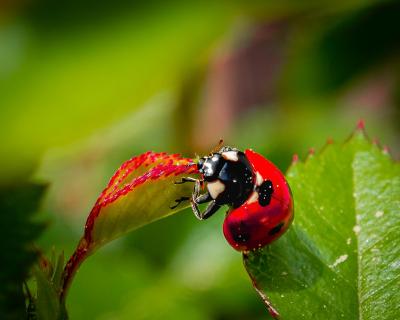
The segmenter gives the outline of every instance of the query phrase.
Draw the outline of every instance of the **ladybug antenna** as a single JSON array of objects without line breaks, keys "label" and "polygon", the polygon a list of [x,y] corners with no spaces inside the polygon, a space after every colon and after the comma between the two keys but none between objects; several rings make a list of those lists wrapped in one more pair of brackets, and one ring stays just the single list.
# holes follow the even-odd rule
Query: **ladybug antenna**
[{"label": "ladybug antenna", "polygon": [[223,145],[224,144],[224,140],[221,138],[216,146],[211,150],[210,155],[219,151]]}]

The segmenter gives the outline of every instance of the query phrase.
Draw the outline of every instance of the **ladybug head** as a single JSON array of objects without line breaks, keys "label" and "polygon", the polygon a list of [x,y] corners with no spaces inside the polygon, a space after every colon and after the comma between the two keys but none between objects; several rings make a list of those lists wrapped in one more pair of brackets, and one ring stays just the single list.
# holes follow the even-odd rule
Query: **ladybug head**
[{"label": "ladybug head", "polygon": [[226,163],[230,161],[238,161],[238,155],[240,152],[238,149],[227,146],[223,146],[225,147],[220,148],[218,152],[211,153],[207,156],[203,157],[198,160],[197,166],[199,171],[203,176],[205,181],[212,181],[218,178],[221,170]]},{"label": "ladybug head", "polygon": [[203,170],[204,163],[206,160],[206,158],[205,157],[201,157],[201,159],[200,157],[197,163],[197,168],[202,174]]},{"label": "ladybug head", "polygon": [[215,179],[218,177],[219,173],[225,162],[225,160],[221,155],[220,153],[213,153],[208,156],[200,158],[197,164],[198,169],[200,173],[204,176],[205,181],[210,181]]}]

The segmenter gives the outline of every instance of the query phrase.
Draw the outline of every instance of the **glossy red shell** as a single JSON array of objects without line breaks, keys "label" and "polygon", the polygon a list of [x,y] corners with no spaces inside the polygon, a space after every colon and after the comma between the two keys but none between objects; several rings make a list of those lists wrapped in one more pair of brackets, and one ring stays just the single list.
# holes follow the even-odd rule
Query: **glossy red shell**
[{"label": "glossy red shell", "polygon": [[274,191],[270,203],[264,207],[260,205],[255,195],[251,195],[247,201],[239,208],[231,209],[226,216],[223,226],[223,231],[226,239],[233,248],[239,251],[246,251],[260,248],[270,243],[280,237],[289,227],[293,219],[293,202],[291,192],[288,184],[284,176],[276,166],[259,154],[251,150],[246,150],[245,154],[252,165],[255,177],[259,174],[263,180],[269,180],[272,182]]}]

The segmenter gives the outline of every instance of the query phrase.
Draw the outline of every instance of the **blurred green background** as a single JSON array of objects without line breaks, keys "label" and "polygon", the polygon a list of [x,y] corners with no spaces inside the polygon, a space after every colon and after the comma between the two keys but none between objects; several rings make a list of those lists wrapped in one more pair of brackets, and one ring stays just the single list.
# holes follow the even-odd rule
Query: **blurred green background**
[{"label": "blurred green background", "polygon": [[[117,2],[86,0],[19,0],[0,2],[0,132],[3,137],[0,161],[0,183],[3,187],[27,180],[32,174],[37,180],[50,182],[40,217],[48,226],[36,244],[46,253],[54,246],[70,255],[82,234],[84,223],[93,203],[115,170],[124,160],[148,150],[182,153],[187,156],[206,153],[222,138],[229,144],[242,148],[253,148],[273,160],[282,170],[286,170],[295,152],[304,158],[310,148],[321,149],[328,138],[344,141],[360,118],[365,119],[370,138],[378,137],[383,145],[389,145],[395,158],[400,156],[400,2],[361,0],[335,2],[325,1],[171,1],[167,3],[153,0],[141,3],[125,0]],[[222,236],[222,213],[203,223],[197,221],[190,211],[186,211],[147,226],[107,246],[85,262],[76,277],[68,299],[70,319],[266,319],[266,310],[254,291],[242,265],[240,254],[230,248]]]}]

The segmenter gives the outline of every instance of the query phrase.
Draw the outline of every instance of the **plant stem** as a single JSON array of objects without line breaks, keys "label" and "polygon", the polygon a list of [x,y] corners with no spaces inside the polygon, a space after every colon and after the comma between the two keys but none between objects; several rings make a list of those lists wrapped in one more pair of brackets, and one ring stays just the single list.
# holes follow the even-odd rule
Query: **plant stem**
[{"label": "plant stem", "polygon": [[80,241],[75,251],[70,258],[65,266],[63,273],[62,288],[60,295],[60,302],[64,305],[69,288],[76,273],[78,269],[81,264],[92,252],[90,248],[87,240],[83,237]]}]

